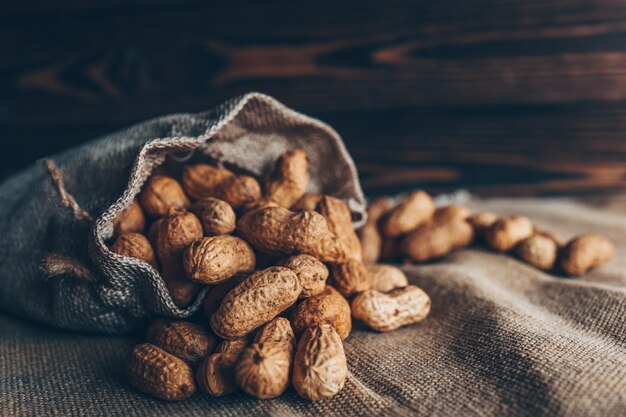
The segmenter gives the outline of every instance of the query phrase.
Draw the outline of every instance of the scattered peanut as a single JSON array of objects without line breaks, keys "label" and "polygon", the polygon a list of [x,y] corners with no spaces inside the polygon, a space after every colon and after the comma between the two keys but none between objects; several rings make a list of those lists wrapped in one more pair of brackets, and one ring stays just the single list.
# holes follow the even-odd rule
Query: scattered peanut
[{"label": "scattered peanut", "polygon": [[146,340],[150,343],[183,360],[191,365],[196,365],[205,357],[215,349],[216,343],[215,339],[200,326],[189,322],[183,321],[155,320],[148,329],[146,336]]},{"label": "scattered peanut", "polygon": [[385,236],[390,237],[396,237],[409,232],[431,219],[435,209],[434,203],[430,195],[423,191],[414,191],[407,196],[399,205],[391,210],[385,217],[382,224],[382,230]]},{"label": "scattered peanut", "polygon": [[539,269],[548,271],[553,269],[557,260],[558,246],[554,240],[543,235],[536,234],[521,241],[515,248],[516,253],[522,260]]},{"label": "scattered peanut", "polygon": [[359,234],[362,251],[362,260],[366,263],[375,263],[380,259],[383,244],[381,235],[378,226],[379,219],[388,211],[393,207],[392,201],[386,197],[381,197],[372,201],[368,207],[367,212],[367,220],[364,226],[360,229]]},{"label": "scattered peanut", "polygon": [[473,229],[465,220],[459,219],[454,219],[444,223],[430,222],[419,227],[404,238],[401,244],[402,253],[407,257],[415,261],[424,261],[439,258],[446,255],[453,250],[467,246],[473,241]]},{"label": "scattered peanut", "polygon": [[485,240],[488,246],[497,251],[505,252],[511,250],[520,242],[533,234],[533,226],[531,222],[527,217],[521,216],[511,216],[498,219],[487,231],[485,236]]},{"label": "scattered peanut", "polygon": [[370,290],[356,296],[351,302],[352,316],[356,319],[362,321],[365,325],[374,330],[381,332],[391,331],[403,326],[421,321],[427,316],[430,310],[431,301],[429,297],[424,291],[417,287],[410,285],[409,286],[393,290],[387,293],[383,293],[375,290]]},{"label": "scattered peanut", "polygon": [[562,250],[560,256],[560,265],[566,274],[572,276],[576,276],[584,274],[590,269],[598,266],[606,262],[612,258],[614,251],[613,244],[604,236],[592,234],[584,234],[576,237],[569,241]]},{"label": "scattered peanut", "polygon": [[477,239],[483,239],[488,229],[497,221],[498,217],[496,214],[489,212],[483,212],[471,215],[467,218],[468,223],[473,227],[475,235]]},{"label": "scattered peanut", "polygon": [[371,264],[366,266],[367,271],[371,285],[371,289],[386,293],[394,289],[404,287],[409,284],[406,276],[402,270],[394,266],[386,264]]},{"label": "scattered peanut", "polygon": [[294,330],[299,336],[308,327],[325,322],[329,323],[334,327],[341,339],[347,338],[350,333],[352,327],[350,306],[344,297],[336,290],[330,286],[326,286],[323,292],[317,295],[307,299],[300,303],[293,311],[290,318]]},{"label": "scattered peanut", "polygon": [[470,211],[465,207],[456,203],[451,205],[444,206],[437,208],[434,212],[433,217],[433,221],[439,223],[443,223],[448,222],[455,219],[459,219],[464,220],[470,215]]},{"label": "scattered peanut", "polygon": [[251,247],[243,240],[233,236],[224,235],[203,238],[192,243],[185,250],[183,256],[183,265],[186,275],[190,280],[204,284],[217,284],[231,277],[237,273],[253,271],[255,264],[255,255]]}]

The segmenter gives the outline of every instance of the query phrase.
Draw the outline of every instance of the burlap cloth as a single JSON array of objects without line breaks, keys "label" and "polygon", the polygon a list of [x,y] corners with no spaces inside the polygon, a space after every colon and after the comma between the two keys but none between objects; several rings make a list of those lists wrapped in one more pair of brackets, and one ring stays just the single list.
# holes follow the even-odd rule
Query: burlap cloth
[{"label": "burlap cloth", "polygon": [[125,383],[124,359],[137,338],[85,335],[54,330],[0,315],[0,416],[24,415],[195,416],[205,415],[228,416],[302,415],[307,416],[352,415],[497,416],[504,415],[623,416],[626,412],[626,211],[623,199],[609,199],[595,206],[571,200],[531,199],[505,199],[470,202],[472,209],[528,215],[539,225],[568,237],[581,232],[600,232],[616,242],[615,260],[580,279],[565,279],[545,274],[510,257],[475,248],[459,251],[434,264],[406,267],[412,281],[432,296],[433,313],[423,322],[385,335],[356,328],[345,343],[350,373],[345,389],[332,400],[312,403],[299,399],[292,389],[278,400],[260,401],[238,394],[216,399],[198,395],[180,403],[166,403],[136,392]]}]

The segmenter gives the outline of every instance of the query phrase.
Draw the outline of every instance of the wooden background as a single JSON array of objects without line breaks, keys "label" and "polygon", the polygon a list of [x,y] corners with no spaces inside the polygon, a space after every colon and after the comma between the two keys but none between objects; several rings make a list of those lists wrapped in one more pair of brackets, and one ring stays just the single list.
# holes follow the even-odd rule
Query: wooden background
[{"label": "wooden background", "polygon": [[563,194],[607,193],[626,188],[626,2],[620,0],[328,1],[303,2],[124,0],[4,2],[0,10],[0,177],[4,177],[43,156],[144,119],[168,113],[202,111],[234,95],[255,89],[274,96],[288,105],[331,123],[343,136],[359,168],[365,190],[370,194],[389,193],[420,186],[435,193],[464,187],[482,195]]}]

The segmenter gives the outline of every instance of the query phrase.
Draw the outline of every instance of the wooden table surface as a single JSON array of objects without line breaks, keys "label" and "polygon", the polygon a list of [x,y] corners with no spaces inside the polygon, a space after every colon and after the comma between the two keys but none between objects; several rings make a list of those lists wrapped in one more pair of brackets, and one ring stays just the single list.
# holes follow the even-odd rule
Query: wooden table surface
[{"label": "wooden table surface", "polygon": [[626,190],[626,2],[614,0],[473,0],[402,1],[224,2],[153,0],[98,0],[87,2],[71,0],[60,2],[9,2],[0,9],[0,134],[2,148],[0,177],[5,177],[41,157],[145,119],[169,113],[202,111],[232,96],[253,90],[270,94],[292,107],[325,120],[341,133],[358,166],[366,193],[391,193],[419,186],[436,193],[464,187],[481,195],[578,194],[615,192]]}]

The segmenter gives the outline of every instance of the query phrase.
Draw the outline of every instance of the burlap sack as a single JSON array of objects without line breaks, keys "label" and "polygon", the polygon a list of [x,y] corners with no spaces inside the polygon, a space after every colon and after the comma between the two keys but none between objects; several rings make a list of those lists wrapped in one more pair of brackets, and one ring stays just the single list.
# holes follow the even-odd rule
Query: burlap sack
[{"label": "burlap sack", "polygon": [[[291,110],[270,97],[255,92],[232,100],[204,113],[171,115],[146,122],[52,157],[59,171],[48,171],[43,164],[34,165],[0,185],[0,232],[3,236],[0,248],[0,305],[3,310],[62,328],[110,333],[128,332],[141,326],[147,317],[158,315],[186,318],[198,309],[204,292],[187,309],[180,309],[172,301],[159,274],[141,262],[112,253],[105,243],[112,235],[114,218],[131,203],[152,171],[170,155],[182,158],[199,153],[259,176],[265,175],[281,152],[296,147],[304,149],[309,157],[311,178],[308,191],[331,194],[348,201],[357,222],[364,217],[364,199],[353,163],[337,133],[324,123]],[[46,279],[38,267],[46,254],[57,255],[46,266],[48,274],[58,276]]]}]

